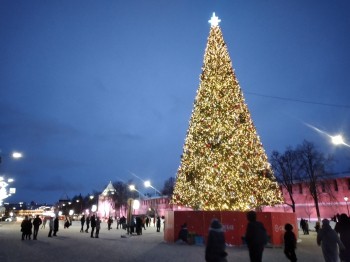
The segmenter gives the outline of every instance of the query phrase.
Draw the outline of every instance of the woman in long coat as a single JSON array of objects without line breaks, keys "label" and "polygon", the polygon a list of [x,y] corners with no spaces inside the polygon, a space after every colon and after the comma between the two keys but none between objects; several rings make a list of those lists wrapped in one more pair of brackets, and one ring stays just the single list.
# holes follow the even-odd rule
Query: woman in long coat
[{"label": "woman in long coat", "polygon": [[31,231],[31,222],[29,220],[28,216],[25,216],[25,217],[21,224],[22,240],[27,239]]},{"label": "woman in long coat", "polygon": [[226,246],[225,241],[224,231],[223,231],[221,223],[217,219],[213,219],[210,226],[209,231],[207,243],[205,251],[205,258],[207,262],[227,262],[227,254],[225,250]]},{"label": "woman in long coat", "polygon": [[345,249],[345,248],[335,230],[332,229],[330,225],[330,221],[327,219],[323,219],[322,222],[322,227],[318,233],[317,236],[317,245],[321,245],[323,256],[326,262],[334,262],[339,261],[338,259],[339,257],[337,244],[341,250]]}]

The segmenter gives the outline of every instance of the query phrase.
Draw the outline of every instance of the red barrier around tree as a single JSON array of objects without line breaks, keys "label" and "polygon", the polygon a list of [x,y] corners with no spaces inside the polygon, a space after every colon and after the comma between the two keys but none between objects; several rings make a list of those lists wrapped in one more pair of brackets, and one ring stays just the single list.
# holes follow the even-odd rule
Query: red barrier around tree
[{"label": "red barrier around tree", "polygon": [[[212,219],[216,218],[220,220],[224,228],[226,243],[230,245],[239,246],[244,244],[242,238],[245,234],[246,228],[248,222],[246,218],[246,212],[224,211],[168,211],[165,215],[165,219],[164,240],[168,242],[175,242],[178,238],[178,234],[183,224],[187,223],[188,230],[191,235],[202,236],[206,241],[208,234],[208,230]],[[272,245],[279,246],[283,244],[284,226],[287,223],[293,224],[294,232],[298,238],[297,216],[293,213],[273,212],[257,212],[257,220],[263,223],[267,231],[269,238],[269,240]]]}]

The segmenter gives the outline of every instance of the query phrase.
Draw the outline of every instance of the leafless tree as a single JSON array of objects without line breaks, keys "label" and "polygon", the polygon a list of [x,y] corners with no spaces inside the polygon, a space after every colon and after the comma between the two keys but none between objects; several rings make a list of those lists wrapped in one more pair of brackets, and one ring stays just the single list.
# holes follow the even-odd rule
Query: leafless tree
[{"label": "leafless tree", "polygon": [[301,166],[301,177],[303,181],[307,186],[312,197],[314,201],[317,216],[319,221],[321,220],[320,212],[319,208],[320,194],[321,194],[320,189],[321,182],[327,178],[328,174],[326,171],[326,166],[330,163],[331,159],[330,157],[326,158],[323,154],[316,149],[313,143],[304,140],[302,144],[298,146],[297,150],[298,156]]},{"label": "leafless tree", "polygon": [[115,209],[119,209],[122,207],[126,207],[127,205],[127,201],[130,196],[130,192],[126,183],[119,181],[117,181],[113,183],[113,185],[116,190],[116,194],[114,197],[115,205]]},{"label": "leafless tree", "polygon": [[291,201],[291,203],[284,203],[292,208],[292,209],[295,214],[295,201],[293,195],[293,186],[297,180],[299,180],[300,165],[297,152],[290,147],[289,146],[283,154],[282,154],[277,151],[273,151],[271,157],[270,161],[276,177],[278,183],[287,190]]},{"label": "leafless tree", "polygon": [[165,195],[172,196],[174,189],[175,182],[175,178],[174,177],[170,177],[169,179],[164,182],[164,186],[162,190],[162,194]]}]

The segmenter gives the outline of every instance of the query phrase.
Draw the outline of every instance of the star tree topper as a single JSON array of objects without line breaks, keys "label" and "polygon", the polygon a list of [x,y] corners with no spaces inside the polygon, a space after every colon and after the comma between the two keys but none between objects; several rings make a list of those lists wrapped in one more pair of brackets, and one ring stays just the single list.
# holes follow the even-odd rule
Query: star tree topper
[{"label": "star tree topper", "polygon": [[211,25],[211,27],[213,27],[218,26],[221,21],[215,14],[215,12],[213,12],[213,14],[210,20],[208,21]]}]

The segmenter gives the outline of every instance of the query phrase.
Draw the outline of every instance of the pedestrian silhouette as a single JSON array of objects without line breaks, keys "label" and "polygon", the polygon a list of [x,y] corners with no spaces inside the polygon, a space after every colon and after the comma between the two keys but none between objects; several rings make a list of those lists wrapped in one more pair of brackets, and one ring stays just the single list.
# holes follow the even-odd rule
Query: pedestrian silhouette
[{"label": "pedestrian silhouette", "polygon": [[248,221],[245,237],[246,242],[248,247],[250,260],[252,262],[261,262],[264,249],[264,247],[267,243],[267,235],[266,230],[261,222],[257,221],[256,220],[256,212],[252,211],[248,211],[250,212],[247,212],[247,219],[249,222]]},{"label": "pedestrian silhouette", "polygon": [[213,219],[210,226],[208,236],[208,238],[205,251],[205,260],[208,262],[226,262],[227,260],[227,253],[225,250],[225,237],[224,232],[222,228],[222,226],[218,219]]},{"label": "pedestrian silhouette", "polygon": [[42,220],[39,216],[38,214],[35,219],[33,221],[33,229],[34,227],[33,235],[33,239],[36,240],[37,240],[37,237],[40,225],[42,224]]},{"label": "pedestrian silhouette", "polygon": [[296,243],[296,237],[293,231],[293,227],[291,224],[287,223],[284,228],[285,228],[284,241],[284,253],[289,260],[293,262],[296,262],[297,260],[296,253],[295,255]]},{"label": "pedestrian silhouette", "polygon": [[335,230],[332,229],[330,225],[330,221],[327,219],[323,219],[322,222],[322,227],[318,233],[317,236],[317,244],[321,246],[323,255],[325,261],[338,261],[338,245],[341,250],[345,249],[345,247],[341,241]]}]

